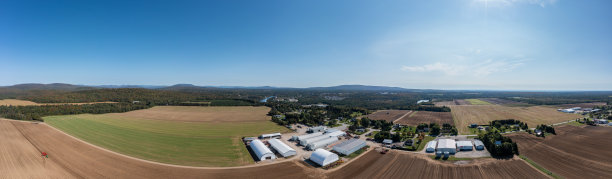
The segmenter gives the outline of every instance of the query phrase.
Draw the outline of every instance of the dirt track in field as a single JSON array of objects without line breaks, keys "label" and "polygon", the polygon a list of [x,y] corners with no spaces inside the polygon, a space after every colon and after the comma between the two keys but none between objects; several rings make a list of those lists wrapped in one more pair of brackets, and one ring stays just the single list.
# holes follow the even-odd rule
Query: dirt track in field
[{"label": "dirt track in field", "polygon": [[398,120],[403,117],[404,118],[410,115],[411,112],[412,114],[412,111],[408,110],[380,110],[366,116],[370,119],[375,120],[383,120],[388,122],[392,122],[396,120]]},{"label": "dirt track in field", "polygon": [[449,124],[454,125],[453,119],[451,113],[452,112],[441,112],[421,111],[416,111],[411,114],[402,118],[395,122],[395,123],[404,125],[408,125],[415,126],[419,124],[424,123],[428,124],[432,122],[441,125],[445,123]]},{"label": "dirt track in field", "polygon": [[138,118],[152,120],[166,120],[173,121],[196,122],[237,122],[260,121],[270,120],[270,117],[266,115],[271,109],[267,107],[253,107],[249,106],[229,107],[212,107],[190,106],[157,106],[152,108],[127,112],[125,113],[119,113],[107,114],[110,115],[114,115],[123,117]]},{"label": "dirt track in field", "polygon": [[548,136],[544,139],[523,133],[512,134],[508,136],[519,145],[519,152],[545,168],[556,174],[566,178],[612,178],[612,127],[594,127],[592,126],[580,127],[565,125],[554,128],[558,135]]},{"label": "dirt track in field", "polygon": [[499,161],[495,159],[479,159],[470,164],[457,165],[452,163],[444,163],[433,161],[426,156],[418,154],[404,153],[393,151],[384,155],[372,150],[358,160],[351,163],[339,170],[333,172],[329,174],[328,178],[548,178],[547,176],[533,168],[523,161],[519,159],[514,159]]}]

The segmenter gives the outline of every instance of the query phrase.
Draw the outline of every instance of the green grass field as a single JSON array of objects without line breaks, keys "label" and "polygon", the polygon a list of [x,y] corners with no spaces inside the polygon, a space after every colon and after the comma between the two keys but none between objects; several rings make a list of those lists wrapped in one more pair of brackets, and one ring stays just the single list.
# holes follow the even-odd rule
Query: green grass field
[{"label": "green grass field", "polygon": [[236,122],[186,122],[140,119],[101,114],[103,115],[81,114],[83,115],[50,116],[44,118],[46,123],[80,139],[113,151],[143,159],[172,164],[194,166],[216,166],[221,167],[246,165],[254,162],[248,151],[241,141],[241,137],[248,136],[257,136],[264,133],[279,132],[287,132],[287,129],[270,121]]},{"label": "green grass field", "polygon": [[423,140],[419,145],[417,149],[417,151],[419,151],[423,150],[425,146],[426,146],[429,141],[431,141],[435,139],[435,137],[429,136],[425,136]]},{"label": "green grass field", "polygon": [[470,104],[475,105],[492,105],[491,103],[478,99],[466,99],[466,102],[467,100]]}]

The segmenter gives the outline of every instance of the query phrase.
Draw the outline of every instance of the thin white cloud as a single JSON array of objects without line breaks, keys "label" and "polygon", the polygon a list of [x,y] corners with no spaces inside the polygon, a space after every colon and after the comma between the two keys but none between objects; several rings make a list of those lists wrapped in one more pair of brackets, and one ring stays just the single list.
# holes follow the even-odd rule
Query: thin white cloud
[{"label": "thin white cloud", "polygon": [[403,71],[414,72],[439,72],[449,76],[466,76],[485,77],[495,73],[509,72],[518,67],[524,64],[522,60],[509,61],[511,60],[499,60],[495,61],[490,59],[479,63],[468,65],[470,64],[450,64],[446,63],[438,62],[432,64],[428,64],[420,66],[403,66],[399,69]]}]

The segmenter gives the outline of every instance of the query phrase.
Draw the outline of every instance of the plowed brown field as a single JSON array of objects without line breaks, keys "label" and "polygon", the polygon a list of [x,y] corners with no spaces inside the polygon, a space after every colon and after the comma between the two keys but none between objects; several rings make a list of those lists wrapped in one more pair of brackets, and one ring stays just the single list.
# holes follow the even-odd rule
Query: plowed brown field
[{"label": "plowed brown field", "polygon": [[612,128],[608,127],[592,127],[594,126],[579,127],[568,125],[560,126],[555,129],[558,135],[547,136],[545,140],[525,133],[507,135],[518,143],[520,153],[547,169],[556,174],[566,178],[612,178]]},{"label": "plowed brown field", "polygon": [[406,153],[401,153],[393,151],[384,155],[372,150],[357,160],[344,167],[329,174],[329,178],[425,178],[519,178],[548,178],[547,176],[530,166],[525,162],[519,159],[502,160],[490,159],[479,159],[473,163],[460,165],[456,165],[452,163],[444,163],[433,161],[426,156],[418,154]]},{"label": "plowed brown field", "polygon": [[449,124],[454,125],[453,119],[451,113],[452,112],[440,112],[420,111],[415,111],[414,113],[404,117],[395,122],[395,123],[404,125],[408,125],[415,126],[419,124],[424,123],[428,124],[432,122],[441,125],[445,123]]},{"label": "plowed brown field", "polygon": [[390,122],[392,122],[401,118],[404,117],[408,116],[413,111],[407,110],[380,110],[368,115],[368,119],[369,118],[373,120],[384,120]]}]

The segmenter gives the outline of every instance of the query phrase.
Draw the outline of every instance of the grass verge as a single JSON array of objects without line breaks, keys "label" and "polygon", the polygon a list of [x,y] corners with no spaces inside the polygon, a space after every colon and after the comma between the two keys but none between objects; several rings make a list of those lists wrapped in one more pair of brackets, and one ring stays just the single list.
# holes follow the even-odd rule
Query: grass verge
[{"label": "grass verge", "polygon": [[528,163],[536,168],[541,171],[556,179],[559,179],[563,177],[561,177],[555,174],[541,166],[537,164],[537,163],[522,155],[519,156],[519,157],[524,160]]}]

